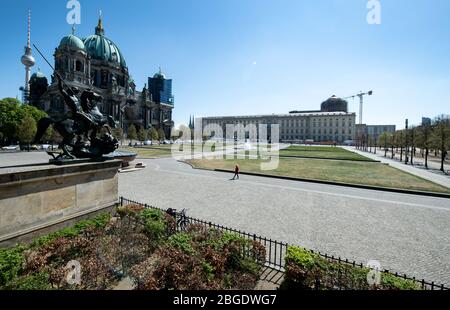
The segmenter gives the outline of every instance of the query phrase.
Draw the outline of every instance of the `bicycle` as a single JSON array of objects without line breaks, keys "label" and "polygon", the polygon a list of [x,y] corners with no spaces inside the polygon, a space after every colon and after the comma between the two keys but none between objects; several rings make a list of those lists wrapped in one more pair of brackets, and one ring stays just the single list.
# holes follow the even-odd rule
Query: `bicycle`
[{"label": "bicycle", "polygon": [[177,212],[177,209],[174,209],[170,208],[165,212],[174,218],[176,219],[177,227],[180,231],[185,231],[187,227],[190,223],[190,221],[186,214],[188,210],[187,209],[183,209],[179,212]]}]

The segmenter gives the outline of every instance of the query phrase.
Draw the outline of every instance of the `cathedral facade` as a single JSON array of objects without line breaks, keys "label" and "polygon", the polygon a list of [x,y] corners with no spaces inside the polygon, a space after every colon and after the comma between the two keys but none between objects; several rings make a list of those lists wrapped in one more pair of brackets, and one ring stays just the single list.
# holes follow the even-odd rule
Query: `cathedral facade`
[{"label": "cathedral facade", "polygon": [[56,73],[62,77],[68,87],[76,87],[80,92],[89,89],[99,94],[103,99],[99,106],[101,112],[112,116],[127,133],[129,126],[134,125],[138,130],[141,128],[148,129],[152,128],[163,129],[166,134],[166,138],[170,138],[171,131],[173,127],[172,114],[174,107],[174,98],[172,94],[172,80],[166,78],[161,69],[152,77],[148,79],[149,87],[145,85],[141,92],[137,90],[135,83],[130,74],[124,57],[116,44],[105,36],[102,20],[101,16],[94,34],[83,39],[75,35],[75,31],[62,39],[54,54],[55,73],[52,77],[49,85],[46,77],[40,72],[34,73],[30,79],[29,103],[44,110],[53,117],[62,116],[68,111],[58,90]]}]

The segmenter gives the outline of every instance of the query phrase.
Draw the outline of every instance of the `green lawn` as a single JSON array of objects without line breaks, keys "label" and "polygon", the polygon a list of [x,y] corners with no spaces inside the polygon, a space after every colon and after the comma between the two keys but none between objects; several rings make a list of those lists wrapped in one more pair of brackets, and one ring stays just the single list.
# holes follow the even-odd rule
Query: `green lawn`
[{"label": "green lawn", "polygon": [[158,148],[160,149],[154,148],[141,148],[127,147],[123,147],[118,149],[120,150],[118,151],[126,151],[136,153],[138,154],[137,158],[161,158],[170,157],[172,156],[171,149],[169,148]]},{"label": "green lawn", "polygon": [[368,158],[353,152],[344,149],[339,147],[326,147],[304,146],[292,146],[288,148],[280,151],[280,156],[295,156],[311,158],[325,158],[334,159],[359,160],[371,160]]},{"label": "green lawn", "polygon": [[218,159],[210,160],[190,160],[186,161],[197,167],[209,169],[220,169],[233,170],[236,163],[240,165],[241,171],[299,178],[306,179],[321,180],[345,183],[405,189],[436,192],[450,193],[450,190],[444,187],[381,163],[373,162],[343,161],[290,158],[280,158],[279,166],[276,170],[270,171],[261,171],[260,164],[268,161],[259,159],[257,160],[246,159],[234,160]]},{"label": "green lawn", "polygon": [[[176,147],[180,151],[185,151],[189,150],[193,148],[196,151],[201,150],[201,144],[196,144],[192,145],[189,143],[185,144],[172,144],[174,145],[167,144],[133,147],[122,147],[118,150],[133,152],[138,154],[138,158],[163,158],[172,156],[172,147]],[[223,145],[215,144],[216,150],[217,151],[221,149]],[[211,152],[211,146],[205,148],[204,152]]]}]

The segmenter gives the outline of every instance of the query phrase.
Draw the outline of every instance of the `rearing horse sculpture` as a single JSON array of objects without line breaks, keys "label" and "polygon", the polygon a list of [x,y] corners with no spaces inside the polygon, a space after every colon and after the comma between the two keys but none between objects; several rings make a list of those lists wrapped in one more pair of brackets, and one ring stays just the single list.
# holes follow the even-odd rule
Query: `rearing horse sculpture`
[{"label": "rearing horse sculpture", "polygon": [[[57,74],[58,80],[58,87],[65,103],[69,109],[69,113],[64,119],[57,121],[49,117],[44,118],[39,121],[37,133],[35,139],[35,143],[39,142],[50,125],[61,135],[63,139],[59,146],[63,152],[56,159],[95,158],[99,158],[114,151],[118,148],[118,141],[111,135],[111,128],[116,128],[116,124],[111,116],[106,116],[101,113],[97,106],[97,102],[101,101],[102,97],[90,90],[83,91],[79,100],[77,96],[76,89],[64,88],[62,84],[62,79]],[[100,137],[97,137],[98,133],[102,128],[106,128],[107,132]]]}]

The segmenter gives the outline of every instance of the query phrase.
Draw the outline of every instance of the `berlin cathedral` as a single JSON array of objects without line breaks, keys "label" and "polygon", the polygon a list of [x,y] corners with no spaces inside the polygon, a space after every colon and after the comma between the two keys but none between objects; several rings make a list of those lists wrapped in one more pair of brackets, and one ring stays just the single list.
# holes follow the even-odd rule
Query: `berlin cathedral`
[{"label": "berlin cathedral", "polygon": [[[134,125],[138,130],[141,128],[148,129],[152,128],[163,129],[166,134],[166,138],[170,138],[171,131],[174,126],[172,119],[172,112],[174,108],[174,98],[172,94],[172,80],[166,78],[161,69],[152,77],[148,77],[148,84],[140,91],[136,90],[135,82],[131,77],[124,57],[116,44],[105,36],[105,32],[101,16],[94,34],[82,39],[75,35],[74,29],[70,35],[63,37],[54,54],[55,70],[65,81],[69,87],[75,87],[82,91],[89,89],[102,96],[103,100],[99,104],[99,108],[102,113],[111,115],[127,133],[129,126]],[[67,109],[59,93],[57,79],[52,75],[50,86],[46,77],[39,71],[32,75],[29,81],[28,102],[33,105],[45,111],[54,118],[66,113]]]}]

